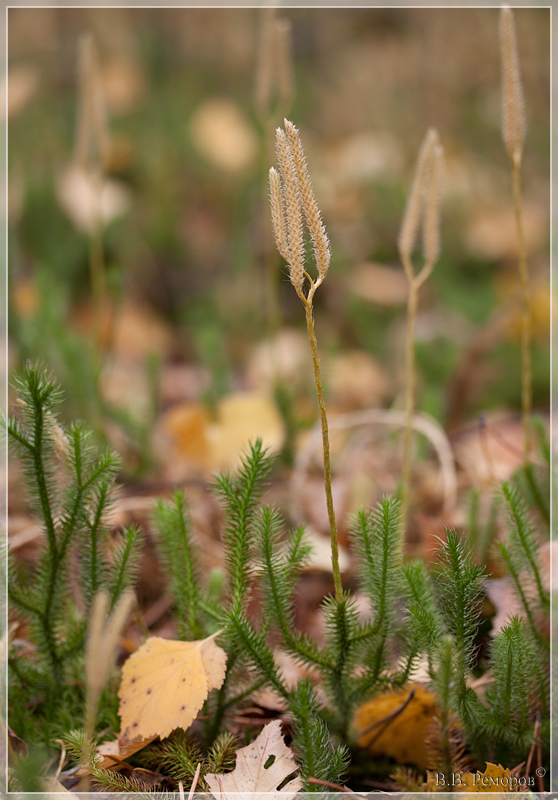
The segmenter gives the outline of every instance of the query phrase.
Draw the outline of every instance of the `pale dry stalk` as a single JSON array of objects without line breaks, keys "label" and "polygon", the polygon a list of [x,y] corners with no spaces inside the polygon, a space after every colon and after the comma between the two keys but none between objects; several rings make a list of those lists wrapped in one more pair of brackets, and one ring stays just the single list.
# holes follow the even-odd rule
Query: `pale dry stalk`
[{"label": "pale dry stalk", "polygon": [[[343,593],[339,565],[339,546],[332,492],[329,434],[313,314],[313,298],[316,290],[326,277],[330,261],[330,245],[313,191],[299,134],[292,122],[284,120],[285,130],[278,128],[276,132],[276,144],[279,167],[279,174],[274,168],[270,168],[269,177],[272,222],[278,251],[288,263],[290,279],[305,308],[307,330],[311,348],[321,424],[325,489],[331,540],[332,567],[336,599],[342,603]],[[317,277],[313,278],[306,268],[304,256],[304,227],[304,223],[312,241]]]},{"label": "pale dry stalk", "polygon": [[134,593],[130,591],[124,592],[117,601],[112,612],[108,617],[110,599],[106,590],[99,590],[93,600],[85,650],[85,673],[86,695],[85,730],[87,741],[93,741],[97,711],[99,697],[107,682],[113,665],[118,641],[129,617],[135,598]]},{"label": "pale dry stalk", "polygon": [[276,73],[278,102],[281,107],[283,114],[287,114],[294,98],[295,91],[293,70],[292,47],[292,25],[290,20],[283,18],[275,20],[275,41]]},{"label": "pale dry stalk", "polygon": [[[401,512],[403,521],[407,518],[409,502],[413,431],[416,395],[415,334],[419,289],[430,275],[439,256],[440,200],[440,193],[443,165],[443,153],[438,134],[433,128],[427,132],[419,153],[415,173],[403,219],[398,243],[400,255],[409,283],[405,356],[406,386],[405,402],[406,418],[403,446],[402,487],[402,501]],[[417,274],[414,268],[412,258],[419,228],[422,223],[423,266]]]},{"label": "pale dry stalk", "polygon": [[[274,129],[278,121],[288,114],[294,97],[294,83],[292,49],[292,26],[290,20],[277,17],[276,8],[268,6],[262,9],[260,26],[254,90],[254,106],[262,128],[263,140],[261,151],[262,163],[262,177],[267,174],[267,166],[273,157],[274,137]],[[268,337],[271,341],[281,325],[280,283],[276,254],[267,245],[270,239],[266,238],[264,271],[266,314]]]},{"label": "pale dry stalk", "polygon": [[[294,96],[294,86],[292,60],[292,26],[290,20],[276,17],[276,7],[267,7],[262,10],[254,92],[254,106],[265,128],[275,114],[287,114]],[[274,99],[278,108],[274,108]]]},{"label": "pale dry stalk", "polygon": [[523,225],[521,183],[521,165],[526,129],[525,106],[519,67],[519,63],[513,11],[505,5],[501,10],[500,19],[500,33],[502,88],[502,135],[505,148],[510,161],[512,176],[514,205],[518,242],[519,270],[522,298],[521,345],[522,353],[522,413],[524,433],[524,462],[528,463],[531,441],[532,381],[531,352],[531,322],[529,281]]},{"label": "pale dry stalk", "polygon": [[78,118],[74,151],[74,163],[86,173],[91,183],[92,211],[93,224],[89,237],[89,253],[91,284],[95,313],[96,336],[99,344],[102,337],[102,328],[105,310],[106,288],[103,237],[102,202],[105,179],[105,168],[110,148],[110,136],[101,75],[95,43],[92,34],[84,34],[79,41],[78,62],[79,81],[78,98]]},{"label": "pale dry stalk", "polygon": [[259,116],[264,119],[268,116],[272,101],[274,62],[274,50],[276,7],[267,7],[262,10],[258,47],[258,53],[256,69],[254,92],[254,105]]}]

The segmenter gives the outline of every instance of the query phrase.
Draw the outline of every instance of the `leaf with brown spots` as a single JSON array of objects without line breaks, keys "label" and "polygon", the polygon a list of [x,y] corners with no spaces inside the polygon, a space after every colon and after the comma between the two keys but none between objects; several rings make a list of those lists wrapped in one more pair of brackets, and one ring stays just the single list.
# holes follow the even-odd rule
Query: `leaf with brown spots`
[{"label": "leaf with brown spots", "polygon": [[224,774],[206,774],[205,779],[211,792],[223,800],[234,800],[241,793],[249,792],[251,800],[264,800],[268,792],[277,792],[279,785],[281,800],[292,799],[303,786],[300,777],[294,777],[285,784],[286,779],[298,770],[291,749],[286,746],[281,733],[281,721],[275,720],[265,726],[256,740],[249,745],[238,750],[236,754],[236,766],[233,772]]},{"label": "leaf with brown spots", "polygon": [[121,725],[121,743],[158,736],[165,739],[175,728],[188,729],[200,710],[210,691],[222,686],[226,669],[226,654],[214,641],[218,633],[204,640],[187,642],[151,637],[125,662],[122,671],[122,680],[119,692]]}]

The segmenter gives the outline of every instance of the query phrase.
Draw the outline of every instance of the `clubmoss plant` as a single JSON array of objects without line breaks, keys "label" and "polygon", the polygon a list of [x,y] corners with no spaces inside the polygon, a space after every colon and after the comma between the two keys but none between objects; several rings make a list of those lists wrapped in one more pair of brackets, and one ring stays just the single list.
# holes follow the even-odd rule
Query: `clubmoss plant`
[{"label": "clubmoss plant", "polygon": [[[223,628],[219,641],[228,653],[228,674],[222,687],[208,701],[199,736],[169,742],[171,758],[184,758],[184,781],[196,766],[185,753],[194,745],[206,752],[227,731],[227,720],[259,687],[271,687],[287,707],[294,731],[293,745],[304,779],[339,781],[347,769],[348,750],[359,733],[350,726],[356,708],[382,691],[407,685],[420,658],[426,656],[431,686],[437,696],[440,710],[439,723],[431,734],[432,767],[447,774],[478,758],[512,765],[525,759],[539,713],[544,747],[548,747],[548,639],[543,632],[548,616],[548,595],[540,584],[537,544],[540,535],[529,522],[526,507],[513,483],[503,487],[501,500],[508,515],[508,541],[503,552],[525,612],[525,621],[511,620],[495,637],[487,656],[479,657],[478,638],[486,572],[476,561],[465,536],[451,530],[441,539],[435,566],[430,572],[423,561],[402,561],[401,505],[392,498],[385,498],[375,509],[359,511],[351,526],[351,544],[357,556],[359,586],[371,605],[372,619],[360,621],[353,596],[344,592],[342,604],[333,595],[322,602],[327,641],[321,646],[294,626],[296,586],[299,574],[311,560],[311,548],[302,527],[286,533],[277,511],[260,503],[271,464],[259,441],[245,455],[237,476],[221,475],[215,484],[226,508],[227,520],[224,538],[226,579],[222,592],[213,594],[197,569],[188,513],[181,494],[170,503],[161,502],[154,517],[181,620],[183,637],[192,640]],[[276,646],[290,654],[306,671],[294,686],[287,684],[273,652]],[[470,684],[472,675],[491,675],[493,679],[485,705]],[[498,708],[506,698],[518,704],[503,723]],[[249,612],[250,598],[257,589],[262,608],[256,618]],[[524,681],[527,658],[516,653],[514,643],[519,643],[531,665],[529,680]]]},{"label": "clubmoss plant", "polygon": [[[426,135],[419,153],[415,174],[403,219],[398,243],[400,255],[409,284],[407,307],[406,353],[405,357],[406,389],[405,405],[406,411],[406,423],[404,435],[402,481],[402,518],[406,521],[409,502],[412,437],[412,422],[415,409],[416,382],[415,367],[415,329],[418,304],[419,290],[431,273],[439,256],[439,201],[443,164],[443,152],[437,131],[431,128]],[[413,265],[412,256],[420,224],[422,223],[423,265],[417,273]]]},{"label": "clubmoss plant", "polygon": [[526,464],[529,459],[531,440],[532,382],[531,355],[531,318],[529,280],[523,223],[521,188],[521,166],[526,130],[525,105],[520,73],[514,17],[512,10],[507,6],[502,6],[500,13],[500,34],[502,89],[502,135],[505,149],[509,159],[512,176],[514,207],[518,240],[519,272],[522,300],[521,335],[522,367],[522,407],[524,434],[524,460]]},{"label": "clubmoss plant", "polygon": [[[313,313],[313,299],[316,291],[326,277],[330,262],[330,244],[313,191],[299,134],[293,123],[285,119],[284,129],[278,128],[276,132],[276,147],[279,166],[279,173],[273,166],[269,172],[269,180],[272,224],[278,251],[288,263],[290,280],[305,309],[307,330],[313,359],[314,375],[321,419],[325,488],[331,540],[332,564],[336,599],[339,604],[344,600],[339,565],[338,538],[332,492],[328,423],[323,391]],[[305,226],[311,239],[317,275],[314,279],[307,270],[304,247]]]},{"label": "clubmoss plant", "polygon": [[109,609],[113,609],[135,578],[141,538],[137,528],[125,529],[113,543],[104,519],[111,504],[118,460],[112,451],[99,451],[90,444],[90,434],[80,422],[64,428],[57,422],[56,409],[62,394],[52,378],[39,366],[28,364],[14,382],[18,392],[14,415],[8,422],[8,437],[21,459],[31,508],[44,533],[37,569],[28,579],[18,574],[12,564],[9,586],[9,600],[13,609],[27,620],[31,655],[22,660],[12,648],[9,658],[12,710],[10,724],[21,737],[32,743],[40,736],[50,745],[64,722],[73,727],[80,722],[82,702],[75,699],[81,695],[84,647],[87,631],[87,620],[91,613],[95,595],[103,587],[107,593]]}]

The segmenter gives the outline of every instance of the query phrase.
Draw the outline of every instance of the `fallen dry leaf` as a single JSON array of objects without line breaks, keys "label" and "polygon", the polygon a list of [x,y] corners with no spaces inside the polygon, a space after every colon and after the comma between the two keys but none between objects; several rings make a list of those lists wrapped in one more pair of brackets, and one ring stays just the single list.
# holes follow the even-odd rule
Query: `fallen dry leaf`
[{"label": "fallen dry leaf", "polygon": [[[275,720],[265,726],[260,734],[253,743],[236,751],[236,767],[233,772],[225,774],[206,774],[205,779],[212,793],[221,793],[221,800],[233,800],[237,792],[251,792],[251,800],[264,800],[266,792],[275,792],[285,779],[299,769],[294,759],[292,750],[286,746],[282,736],[280,720]],[[302,780],[296,776],[281,789],[281,800],[292,798],[302,787]]]},{"label": "fallen dry leaf", "polygon": [[409,286],[407,277],[402,269],[374,263],[363,263],[352,271],[349,276],[349,288],[356,295],[377,305],[388,307],[403,307],[407,301]]},{"label": "fallen dry leaf", "polygon": [[453,437],[455,458],[458,464],[467,473],[467,477],[471,484],[479,486],[489,485],[510,479],[515,471],[521,466],[522,460],[523,434],[521,420],[494,415],[487,416],[485,427],[481,429],[477,424]]},{"label": "fallen dry leaf", "polygon": [[351,410],[380,405],[382,401],[389,395],[391,388],[391,382],[388,374],[374,358],[364,351],[354,350],[340,354],[332,359],[325,369],[331,397],[331,403],[341,410]]},{"label": "fallen dry leaf", "polygon": [[255,132],[236,104],[226,99],[211,99],[206,101],[195,111],[190,124],[190,131],[194,144],[200,153],[215,165],[229,172],[235,173],[245,169],[255,162],[258,151],[258,142]]},{"label": "fallen dry leaf", "polygon": [[276,405],[271,396],[254,392],[241,392],[224,397],[217,405],[217,423],[209,427],[209,434],[213,469],[234,469],[240,462],[241,455],[250,441],[261,438],[265,447],[272,453],[279,452],[283,444],[285,433],[283,420]]},{"label": "fallen dry leaf", "polygon": [[249,358],[246,370],[246,380],[249,387],[254,390],[268,393],[272,393],[278,383],[283,383],[296,393],[303,391],[308,384],[308,376],[312,369],[312,360],[307,337],[303,331],[287,328],[283,328],[271,339],[264,340],[255,347]]},{"label": "fallen dry leaf", "polygon": [[518,786],[517,782],[513,787],[511,773],[509,769],[505,769],[501,766],[486,762],[486,770],[483,772],[478,771],[474,774],[467,772],[460,775],[461,784],[459,784],[459,790],[466,792],[486,792],[490,793],[501,792],[514,792]]},{"label": "fallen dry leaf", "polygon": [[123,760],[138,752],[157,738],[156,736],[134,742],[122,743],[118,739],[101,744],[97,748],[97,752],[102,756],[102,760],[97,762],[97,767],[108,769],[118,766]]},{"label": "fallen dry leaf", "polygon": [[276,405],[270,396],[253,392],[241,392],[224,397],[217,405],[215,419],[211,419],[205,407],[197,403],[177,404],[163,414],[158,423],[154,436],[154,449],[166,479],[179,480],[192,474],[205,474],[224,469],[235,469],[238,465],[242,454],[249,442],[261,438],[265,447],[272,453],[279,453],[285,437],[284,424]]},{"label": "fallen dry leaf", "polygon": [[215,635],[204,640],[187,642],[151,637],[125,662],[122,671],[122,680],[119,692],[121,725],[122,733],[119,741],[123,744],[156,736],[165,738],[176,728],[187,729],[199,712],[210,691],[222,685],[226,669],[226,654],[214,641]]},{"label": "fallen dry leaf", "polygon": [[414,684],[415,695],[401,713],[391,720],[384,731],[380,733],[382,726],[381,724],[366,733],[362,733],[401,707],[409,693],[409,687],[395,691],[387,691],[357,709],[354,719],[354,727],[358,737],[357,742],[360,747],[369,749],[372,755],[381,755],[393,758],[400,764],[413,764],[424,771],[430,764],[426,743],[427,736],[430,727],[437,714],[437,705],[435,696],[421,685]]},{"label": "fallen dry leaf", "polygon": [[[517,259],[516,224],[513,210],[510,205],[508,208],[482,205],[477,203],[474,208],[465,233],[465,242],[467,250],[480,258],[494,260],[507,258],[512,259]],[[523,217],[526,252],[535,252],[543,246],[544,239],[547,234],[548,225],[546,208],[537,202],[524,202],[523,209]]]}]

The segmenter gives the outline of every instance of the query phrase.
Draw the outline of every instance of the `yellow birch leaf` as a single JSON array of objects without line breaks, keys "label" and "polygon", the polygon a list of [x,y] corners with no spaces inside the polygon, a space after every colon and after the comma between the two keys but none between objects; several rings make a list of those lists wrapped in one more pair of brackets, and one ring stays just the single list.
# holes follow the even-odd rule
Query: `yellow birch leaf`
[{"label": "yellow birch leaf", "polygon": [[222,685],[226,669],[226,653],[213,642],[218,633],[204,640],[187,642],[151,637],[125,662],[122,671],[122,680],[119,692],[121,725],[121,744],[157,736],[165,739],[175,728],[188,729],[200,710],[210,691]]},{"label": "yellow birch leaf", "polygon": [[[281,720],[275,720],[265,726],[256,740],[249,745],[238,750],[236,754],[236,765],[234,771],[226,774],[206,774],[205,779],[211,792],[223,800],[235,800],[239,793],[250,793],[250,800],[266,800],[267,793],[277,791],[277,787],[283,783],[287,777],[298,770],[292,750],[286,746],[281,731]],[[277,797],[283,800],[291,800],[302,787],[302,782],[298,776],[282,787]]]}]

